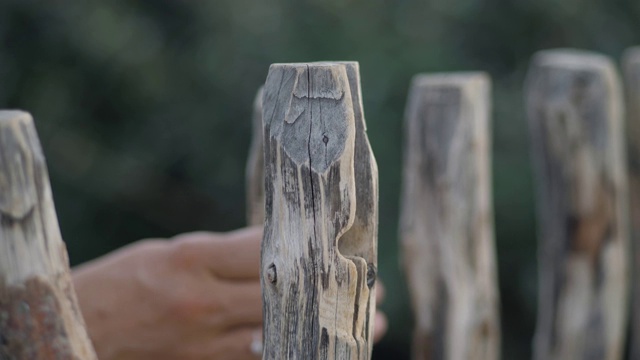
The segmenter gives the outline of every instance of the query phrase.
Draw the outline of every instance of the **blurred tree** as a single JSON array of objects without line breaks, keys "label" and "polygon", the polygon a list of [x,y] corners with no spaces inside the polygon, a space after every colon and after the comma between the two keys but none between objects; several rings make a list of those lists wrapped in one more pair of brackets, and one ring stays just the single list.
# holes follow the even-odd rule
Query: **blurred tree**
[{"label": "blurred tree", "polygon": [[42,2],[31,0],[4,0],[0,2],[0,108],[22,108],[34,114],[49,164],[61,226],[75,265],[140,238],[167,236],[196,229],[227,230],[244,225],[244,167],[249,141],[251,102],[271,63],[326,60],[360,60],[365,110],[371,142],[380,167],[380,271],[389,291],[385,308],[391,320],[389,337],[376,350],[376,357],[407,356],[411,322],[404,282],[397,263],[397,225],[402,146],[401,127],[410,76],[425,71],[487,70],[494,79],[494,192],[503,317],[504,359],[529,358],[536,299],[536,248],[528,144],[521,94],[524,71],[533,52],[552,47],[582,47],[618,57],[624,48],[640,41],[636,26],[640,19],[640,3],[619,0],[600,2],[584,0],[509,0],[293,1],[256,2],[245,0],[205,2],[166,1]]}]

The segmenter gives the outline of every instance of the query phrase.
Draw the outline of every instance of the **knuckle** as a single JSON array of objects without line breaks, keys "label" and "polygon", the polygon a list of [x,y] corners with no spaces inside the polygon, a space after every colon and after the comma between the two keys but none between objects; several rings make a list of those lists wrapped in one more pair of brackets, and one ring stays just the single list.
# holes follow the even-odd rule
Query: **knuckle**
[{"label": "knuckle", "polygon": [[172,264],[178,268],[184,269],[193,267],[197,262],[199,254],[198,246],[192,241],[186,240],[178,241],[172,244],[170,252],[170,260]]},{"label": "knuckle", "polygon": [[135,244],[135,249],[142,252],[146,253],[150,252],[155,251],[162,247],[164,243],[162,240],[156,239],[144,239],[137,241]]},{"label": "knuckle", "polygon": [[186,291],[173,294],[167,304],[167,310],[171,318],[177,321],[208,322],[215,324],[224,322],[229,308],[231,304],[224,305],[225,303],[219,294],[214,296],[205,296],[196,290],[194,291]]},{"label": "knuckle", "polygon": [[173,318],[180,320],[185,320],[198,318],[203,312],[203,307],[201,303],[197,298],[192,296],[187,295],[185,296],[177,296],[172,299],[169,304],[169,312]]}]

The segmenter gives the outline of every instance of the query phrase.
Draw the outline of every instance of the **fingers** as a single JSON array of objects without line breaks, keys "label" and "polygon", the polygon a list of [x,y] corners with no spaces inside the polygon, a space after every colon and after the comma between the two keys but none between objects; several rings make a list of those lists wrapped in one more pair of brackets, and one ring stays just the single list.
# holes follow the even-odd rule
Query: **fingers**
[{"label": "fingers", "polygon": [[219,314],[214,321],[220,321],[219,327],[228,328],[235,328],[243,326],[256,325],[262,324],[262,297],[260,283],[256,281],[250,282],[228,282],[221,285],[217,285],[213,284],[214,288],[211,293],[214,298],[212,302],[219,304],[219,311],[213,313]]},{"label": "fingers", "polygon": [[187,263],[191,266],[210,270],[217,278],[231,280],[254,280],[259,278],[260,248],[262,237],[262,227],[258,226],[225,233],[195,232],[178,235],[174,238],[180,253],[178,257],[181,262]]},{"label": "fingers", "polygon": [[252,327],[238,329],[228,332],[216,339],[215,359],[226,360],[237,360],[258,359],[262,359],[262,350],[263,346],[262,341],[262,333],[260,327]]},{"label": "fingers", "polygon": [[388,328],[388,324],[387,319],[385,314],[381,312],[376,312],[375,316],[374,325],[374,343],[376,343],[380,341],[386,333]]},{"label": "fingers", "polygon": [[[375,313],[374,328],[374,343],[379,342],[386,333],[388,328],[388,323],[386,315],[379,311]],[[382,304],[385,296],[385,287],[381,281],[376,284],[376,303],[378,306]]]},{"label": "fingers", "polygon": [[216,262],[211,264],[211,269],[218,277],[226,279],[259,279],[260,247],[262,239],[262,226],[258,226],[234,231],[224,234],[224,246],[220,246],[217,250],[219,256],[216,257]]},{"label": "fingers", "polygon": [[262,358],[262,331],[260,327],[242,327],[203,338],[191,341],[183,352],[173,355],[170,358],[206,359],[227,360],[249,360]]}]

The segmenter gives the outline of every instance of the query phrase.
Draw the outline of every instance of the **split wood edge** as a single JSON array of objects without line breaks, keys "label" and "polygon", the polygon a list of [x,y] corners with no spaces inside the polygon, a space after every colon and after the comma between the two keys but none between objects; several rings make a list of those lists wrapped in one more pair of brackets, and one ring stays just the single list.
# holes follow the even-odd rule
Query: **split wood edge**
[{"label": "split wood edge", "polygon": [[376,290],[378,197],[377,167],[366,136],[362,107],[358,64],[354,62],[337,63],[275,64],[271,66],[264,88],[263,111],[265,182],[265,224],[261,261],[261,274],[264,305],[264,359],[369,359],[371,355]]},{"label": "split wood edge", "polygon": [[97,359],[84,325],[70,276],[67,251],[59,230],[45,161],[31,116],[27,113],[19,111],[0,111],[0,341],[0,359],[26,360],[31,359]]},{"label": "split wood edge", "polygon": [[587,358],[613,360],[622,358],[627,316],[628,270],[627,187],[625,173],[622,96],[618,77],[611,61],[606,56],[574,50],[548,50],[535,55],[527,77],[525,91],[537,187],[537,199],[539,230],[539,293],[538,317],[534,346],[534,358],[542,360]]},{"label": "split wood edge", "polygon": [[405,116],[405,146],[400,228],[403,261],[416,322],[414,331],[412,359],[498,359],[500,355],[500,336],[499,305],[491,196],[490,133],[490,79],[483,73],[452,73],[448,74],[418,75],[414,77],[410,91]]},{"label": "split wood edge", "polygon": [[249,151],[249,155],[245,174],[246,178],[247,214],[247,221],[249,226],[264,224],[264,157],[262,116],[263,106],[262,108],[263,88],[261,86],[257,92],[253,105],[252,120],[252,139]]},{"label": "split wood edge", "polygon": [[626,50],[623,56],[622,64],[626,98],[626,127],[628,178],[630,206],[631,230],[630,236],[633,259],[631,266],[633,275],[631,286],[632,296],[630,320],[631,324],[630,343],[630,359],[640,359],[640,47],[633,47]]}]

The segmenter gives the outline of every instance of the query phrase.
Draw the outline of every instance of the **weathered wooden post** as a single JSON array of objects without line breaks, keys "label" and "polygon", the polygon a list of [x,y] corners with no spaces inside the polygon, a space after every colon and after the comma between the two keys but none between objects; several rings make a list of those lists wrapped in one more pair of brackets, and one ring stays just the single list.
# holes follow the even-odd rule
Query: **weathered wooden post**
[{"label": "weathered wooden post", "polygon": [[498,359],[500,352],[499,312],[491,195],[490,138],[490,80],[484,73],[452,73],[448,74],[418,75],[413,79],[405,115],[405,149],[400,231],[404,264],[416,320],[413,343],[413,359]]},{"label": "weathered wooden post", "polygon": [[627,123],[626,127],[628,178],[630,196],[631,234],[631,244],[633,256],[632,267],[634,276],[631,277],[633,297],[631,311],[630,359],[640,359],[640,47],[632,47],[627,50],[623,57],[623,70],[626,95],[626,105]]},{"label": "weathered wooden post", "polygon": [[367,359],[371,356],[373,322],[375,309],[377,228],[377,168],[366,137],[361,101],[357,63],[303,63],[299,64],[274,64],[270,68],[264,89],[263,104],[263,120],[265,159],[265,223],[261,267],[264,307],[264,359]]},{"label": "weathered wooden post", "polygon": [[18,111],[0,111],[0,359],[24,360],[31,359],[97,359],[85,329],[70,277],[67,253],[59,231],[45,162],[32,119],[29,114]]},{"label": "weathered wooden post", "polygon": [[245,173],[247,204],[247,220],[249,225],[260,225],[264,223],[264,156],[262,115],[263,109],[262,105],[263,91],[263,87],[260,87],[256,95],[253,106],[252,121],[252,139]]},{"label": "weathered wooden post", "polygon": [[628,268],[627,189],[625,171],[621,89],[614,66],[608,58],[597,54],[573,50],[550,50],[536,54],[528,74],[525,91],[537,185],[539,233],[539,298],[538,319],[534,345],[534,359],[546,360],[597,359],[621,359],[627,316]]}]

